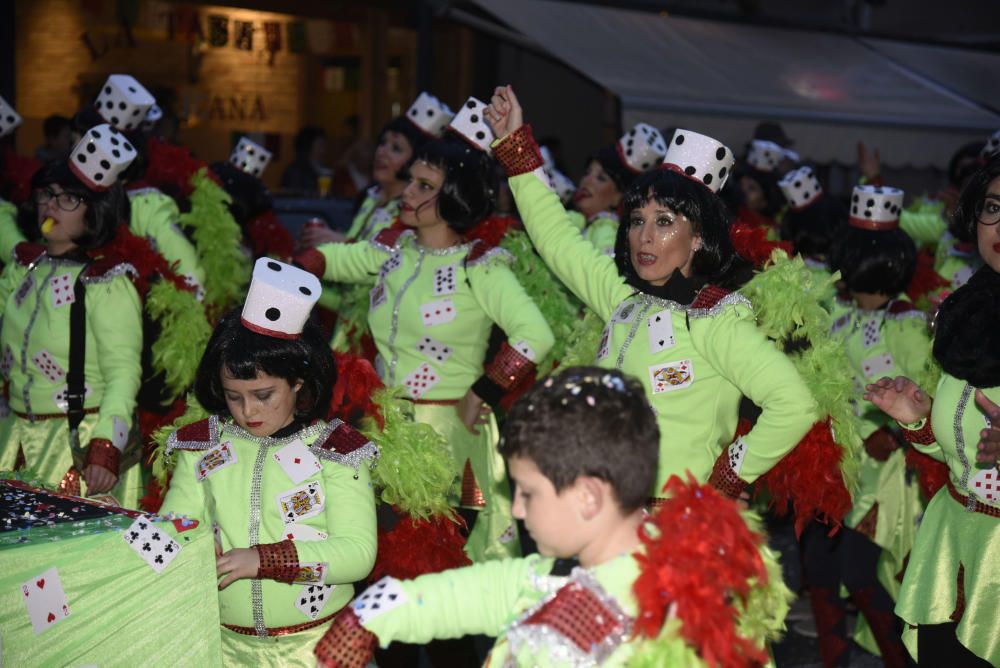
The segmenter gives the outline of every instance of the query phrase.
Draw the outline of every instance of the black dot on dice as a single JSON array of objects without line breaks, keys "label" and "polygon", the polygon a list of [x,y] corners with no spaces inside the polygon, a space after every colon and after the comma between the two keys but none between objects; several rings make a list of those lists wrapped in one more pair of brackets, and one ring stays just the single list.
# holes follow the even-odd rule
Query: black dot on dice
[{"label": "black dot on dice", "polygon": [[128,152],[132,152],[135,150],[134,149],[127,141],[123,143],[123,148]]},{"label": "black dot on dice", "polygon": [[725,148],[721,147],[719,147],[716,152],[716,158],[717,160],[721,160],[725,157],[726,153],[726,152]]},{"label": "black dot on dice", "polygon": [[633,156],[632,155],[632,149],[627,149],[626,151],[626,155],[629,157]]},{"label": "black dot on dice", "polygon": [[126,103],[122,101],[123,102],[120,102],[118,106],[120,110],[125,110],[127,107]]},{"label": "black dot on dice", "polygon": [[479,118],[478,114],[472,114],[470,117],[470,121],[473,123],[477,123],[479,122]]},{"label": "black dot on dice", "polygon": [[117,146],[121,143],[119,141],[116,137],[112,136],[110,139],[111,144]]},{"label": "black dot on dice", "polygon": [[273,322],[278,320],[281,316],[280,310],[274,307],[270,307],[265,312],[265,317],[269,320]]},{"label": "black dot on dice", "polygon": [[884,208],[886,209],[890,209],[892,205],[891,204],[888,200],[884,204]]},{"label": "black dot on dice", "polygon": [[15,119],[13,115],[8,115],[6,118],[6,122],[11,124],[14,123]]},{"label": "black dot on dice", "polygon": [[683,144],[685,140],[685,136],[682,134],[680,134],[675,137],[674,141],[676,145],[681,145]]},{"label": "black dot on dice", "polygon": [[893,214],[898,214],[900,209],[899,206],[895,205],[893,206],[892,206],[891,210]]},{"label": "black dot on dice", "polygon": [[109,161],[105,160],[101,160],[99,164],[102,168],[106,169],[110,169],[111,165]]},{"label": "black dot on dice", "polygon": [[856,203],[859,201],[859,196],[856,194],[854,194],[852,198],[852,201]]},{"label": "black dot on dice", "polygon": [[113,149],[112,151],[112,155],[117,158],[120,158],[120,151],[117,149]]},{"label": "black dot on dice", "polygon": [[485,132],[481,131],[477,131],[475,137],[476,135],[476,138],[481,140],[485,138]]},{"label": "black dot on dice", "polygon": [[724,166],[725,167],[722,167],[719,173],[719,177],[720,179],[724,179],[728,171],[728,168]]},{"label": "black dot on dice", "polygon": [[115,125],[119,124],[119,120],[117,116],[113,116],[111,119],[111,123],[114,125]]},{"label": "black dot on dice", "polygon": [[870,210],[866,210],[864,213],[865,217],[869,217],[869,219],[872,215],[872,213]]},{"label": "black dot on dice", "polygon": [[794,183],[794,187],[797,189],[801,187],[801,181],[795,181]]},{"label": "black dot on dice", "polygon": [[650,166],[648,162],[643,162],[641,166],[642,170],[646,171],[649,167]]},{"label": "black dot on dice", "polygon": [[304,286],[301,286],[298,288],[301,293],[307,296],[311,296],[312,292],[309,288]]},{"label": "black dot on dice", "polygon": [[245,150],[249,155],[253,155],[254,154],[254,150],[253,147],[248,146]]},{"label": "black dot on dice", "polygon": [[435,110],[433,109],[428,109],[426,113],[428,117],[433,117],[435,114]]},{"label": "black dot on dice", "polygon": [[134,110],[132,115],[135,116],[139,115],[140,111],[138,108]]},{"label": "black dot on dice", "polygon": [[87,162],[86,161],[86,155],[82,153],[78,153],[76,157],[78,162],[83,163]]},{"label": "black dot on dice", "polygon": [[810,196],[811,192],[807,190],[803,192],[803,196],[804,198],[808,198]]},{"label": "black dot on dice", "polygon": [[416,109],[411,109],[410,111],[410,115],[416,117],[418,114],[418,110]]},{"label": "black dot on dice", "polygon": [[712,183],[713,179],[713,178],[712,174],[706,174],[703,179],[703,183],[706,185],[710,185]]},{"label": "black dot on dice", "polygon": [[98,173],[94,175],[93,179],[98,182],[103,180],[103,173]]},{"label": "black dot on dice", "polygon": [[276,262],[270,261],[266,264],[268,268],[274,271],[280,271],[282,270],[282,266]]},{"label": "black dot on dice", "polygon": [[467,108],[471,109],[475,109],[476,105],[475,101],[471,100],[468,100],[466,104]]},{"label": "black dot on dice", "polygon": [[684,173],[690,176],[695,174],[697,170],[696,167],[688,165],[684,170]]},{"label": "black dot on dice", "polygon": [[112,90],[110,86],[106,86],[104,90],[105,94],[111,94]]},{"label": "black dot on dice", "polygon": [[96,146],[92,143],[88,143],[86,149],[88,153],[94,153],[96,150]]},{"label": "black dot on dice", "polygon": [[135,93],[136,93],[136,89],[132,86],[129,86],[128,89],[130,92]]},{"label": "black dot on dice", "polygon": [[873,207],[875,203],[874,199],[868,199],[866,202],[866,207]]},{"label": "black dot on dice", "polygon": [[114,105],[113,106],[113,102],[109,100],[110,101],[107,101],[105,105],[107,109],[112,109]]}]

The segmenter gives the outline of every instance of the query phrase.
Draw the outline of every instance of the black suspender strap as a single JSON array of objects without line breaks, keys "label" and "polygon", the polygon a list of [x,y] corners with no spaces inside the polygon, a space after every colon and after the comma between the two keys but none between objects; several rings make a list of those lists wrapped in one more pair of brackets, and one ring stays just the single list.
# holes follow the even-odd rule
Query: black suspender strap
[{"label": "black suspender strap", "polygon": [[67,375],[67,398],[68,410],[67,415],[70,431],[76,445],[76,431],[84,417],[84,402],[86,390],[85,381],[86,316],[85,297],[85,286],[82,279],[87,267],[85,266],[78,276],[74,284],[74,301],[70,306],[69,369]]}]

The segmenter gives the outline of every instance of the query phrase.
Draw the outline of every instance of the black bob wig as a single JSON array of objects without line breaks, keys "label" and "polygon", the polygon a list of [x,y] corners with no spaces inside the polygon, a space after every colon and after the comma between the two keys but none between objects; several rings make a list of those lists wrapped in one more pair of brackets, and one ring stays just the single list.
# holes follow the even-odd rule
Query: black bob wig
[{"label": "black bob wig", "polygon": [[444,171],[444,179],[438,197],[438,213],[452,230],[460,234],[465,233],[493,211],[496,189],[492,183],[495,179],[491,158],[486,154],[463,139],[454,136],[427,143],[415,151],[414,162],[421,161]]},{"label": "black bob wig", "polygon": [[843,231],[841,238],[835,245],[831,260],[831,269],[840,271],[848,291],[854,292],[895,296],[906,289],[914,273],[916,262],[916,247],[911,238],[900,228],[884,231],[867,230],[848,225]]}]

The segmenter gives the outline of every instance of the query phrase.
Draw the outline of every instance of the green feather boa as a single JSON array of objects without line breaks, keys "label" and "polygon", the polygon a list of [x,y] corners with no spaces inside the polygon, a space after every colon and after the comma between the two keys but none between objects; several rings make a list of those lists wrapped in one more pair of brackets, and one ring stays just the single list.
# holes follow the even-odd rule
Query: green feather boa
[{"label": "green feather boa", "polygon": [[189,394],[186,399],[186,412],[178,418],[171,424],[160,428],[153,434],[152,441],[155,446],[151,459],[152,463],[152,473],[162,489],[165,488],[169,475],[173,470],[176,464],[176,460],[174,454],[167,455],[166,450],[167,440],[171,433],[183,427],[209,417],[209,413],[200,405],[193,394]]},{"label": "green feather boa", "polygon": [[145,306],[148,313],[160,326],[160,334],[152,346],[152,363],[155,370],[164,374],[165,382],[171,393],[167,403],[171,402],[193,384],[199,363],[212,332],[202,307],[198,302],[193,293],[179,289],[171,282],[163,280],[153,284],[148,293]]}]

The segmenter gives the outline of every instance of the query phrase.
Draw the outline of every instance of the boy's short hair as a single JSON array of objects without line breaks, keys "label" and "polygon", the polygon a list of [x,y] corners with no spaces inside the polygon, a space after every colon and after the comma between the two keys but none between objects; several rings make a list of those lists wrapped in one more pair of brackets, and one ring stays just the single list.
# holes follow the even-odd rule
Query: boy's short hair
[{"label": "boy's short hair", "polygon": [[616,370],[580,366],[567,368],[534,386],[515,404],[508,416],[499,445],[499,451],[505,458],[520,457],[531,460],[559,493],[581,476],[592,476],[610,483],[623,513],[640,509],[648,501],[657,476],[659,449],[659,431],[656,419],[641,382]]}]

